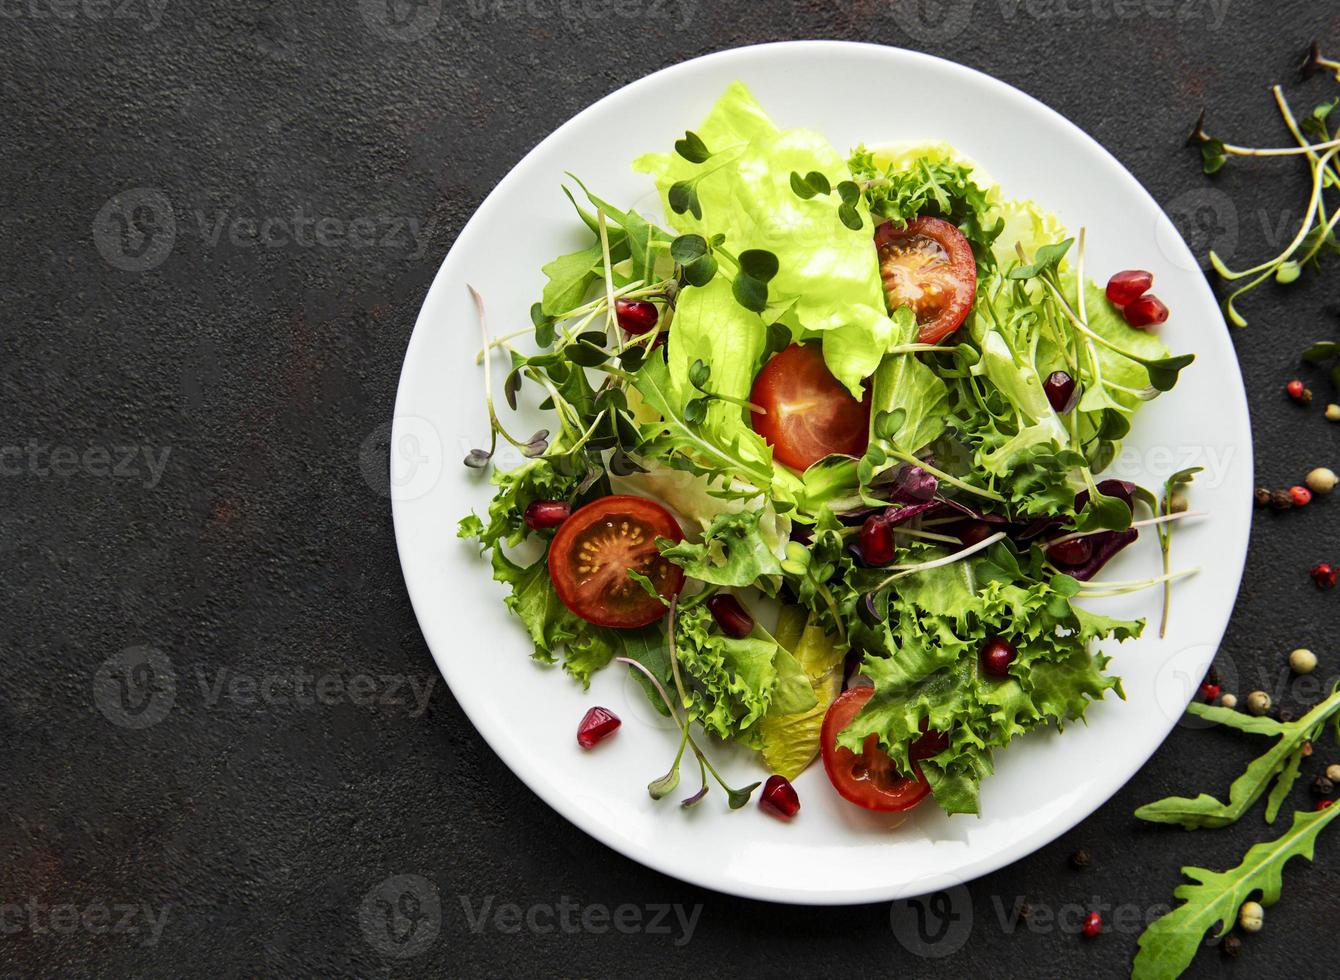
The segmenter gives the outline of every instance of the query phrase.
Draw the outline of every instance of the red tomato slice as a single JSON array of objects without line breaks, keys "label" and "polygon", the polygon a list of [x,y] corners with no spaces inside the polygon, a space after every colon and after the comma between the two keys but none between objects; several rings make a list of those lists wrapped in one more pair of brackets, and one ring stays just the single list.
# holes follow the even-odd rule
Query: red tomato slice
[{"label": "red tomato slice", "polygon": [[653,500],[629,495],[614,495],[598,499],[573,513],[559,528],[551,544],[547,561],[551,580],[561,601],[577,616],[595,625],[613,628],[639,628],[661,619],[667,608],[627,574],[631,569],[649,578],[662,596],[668,600],[682,591],[684,570],[662,557],[655,544],[658,536],[682,542],[683,532],[670,512]]},{"label": "red tomato slice", "polygon": [[[898,771],[889,755],[879,748],[877,735],[868,736],[860,755],[836,744],[837,737],[875,693],[871,687],[851,688],[837,698],[826,713],[820,735],[823,764],[831,783],[844,799],[866,809],[884,812],[896,812],[911,809],[930,793],[929,785],[917,766],[913,765],[914,777],[904,776]],[[943,750],[945,743],[940,733],[931,732],[914,744],[910,754],[913,760],[929,757]]]},{"label": "red tomato slice", "polygon": [[870,412],[869,394],[859,403],[828,370],[819,344],[799,345],[793,344],[772,358],[757,377],[751,392],[751,401],[766,411],[750,413],[753,427],[774,449],[774,460],[801,472],[829,454],[861,457],[867,449]]},{"label": "red tomato slice", "polygon": [[917,319],[920,343],[935,343],[957,330],[972,309],[977,282],[976,265],[970,244],[956,226],[940,218],[925,216],[914,219],[901,229],[890,221],[876,230],[876,242],[887,301],[891,311],[905,305],[912,307]]}]

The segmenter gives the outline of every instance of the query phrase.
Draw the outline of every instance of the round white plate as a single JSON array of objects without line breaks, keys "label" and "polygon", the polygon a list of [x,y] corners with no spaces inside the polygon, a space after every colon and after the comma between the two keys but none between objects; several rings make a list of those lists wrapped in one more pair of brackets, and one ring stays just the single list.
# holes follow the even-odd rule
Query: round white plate
[{"label": "round white plate", "polygon": [[[1252,466],[1247,407],[1239,370],[1218,307],[1192,255],[1153,198],[1100,145],[1043,104],[988,76],[923,54],[876,46],[833,42],[798,42],[726,51],[663,70],[612,94],[556,130],[504,178],[463,230],[431,286],[406,353],[391,438],[391,473],[396,539],[411,601],[438,667],[473,724],[514,773],[563,816],[612,848],[664,873],[727,893],[782,902],[850,904],[913,896],[969,880],[1031,853],[1081,821],[1123,785],[1167,736],[1214,656],[1237,594],[1248,540]],[[466,283],[484,295],[494,335],[523,328],[543,284],[540,265],[588,242],[559,186],[568,170],[613,204],[657,211],[649,181],[628,166],[643,151],[663,151],[701,120],[730,81],[744,80],[779,126],[816,128],[840,149],[907,139],[944,139],[981,163],[1013,198],[1035,198],[1073,230],[1088,227],[1088,272],[1099,280],[1127,266],[1153,269],[1158,293],[1175,313],[1162,334],[1173,349],[1199,355],[1175,391],[1147,405],[1111,474],[1155,485],[1181,466],[1206,467],[1192,490],[1192,507],[1211,516],[1182,526],[1174,538],[1174,565],[1202,570],[1176,587],[1171,630],[1158,639],[1159,590],[1098,604],[1105,613],[1151,619],[1145,638],[1116,647],[1113,668],[1124,680],[1126,701],[1110,697],[1064,733],[1040,732],[996,754],[997,773],[983,784],[982,815],[947,818],[928,802],[900,821],[859,810],[832,793],[820,765],[812,766],[796,783],[803,809],[789,825],[751,807],[731,813],[718,789],[693,811],[649,799],[644,786],[667,770],[678,740],[621,667],[601,672],[586,693],[558,669],[533,663],[527,638],[473,545],[455,535],[460,516],[486,507],[491,487],[460,462],[488,433],[480,370],[473,364],[480,337]],[[588,754],[575,745],[575,726],[587,707],[607,705],[625,720],[617,736]],[[1149,531],[1103,574],[1121,581],[1159,574],[1157,539]],[[737,785],[765,776],[755,756],[718,752]],[[686,764],[680,796],[697,789],[697,772]],[[539,416],[515,422],[517,432],[539,429]],[[898,98],[872,98],[896,82]],[[521,461],[499,454],[503,469]]]}]

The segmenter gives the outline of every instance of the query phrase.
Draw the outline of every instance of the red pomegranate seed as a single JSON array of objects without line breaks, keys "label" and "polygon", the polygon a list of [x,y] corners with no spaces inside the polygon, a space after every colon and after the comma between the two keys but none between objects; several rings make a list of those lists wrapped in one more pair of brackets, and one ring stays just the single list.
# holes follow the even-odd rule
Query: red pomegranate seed
[{"label": "red pomegranate seed", "polygon": [[571,514],[571,506],[565,501],[535,501],[528,506],[524,514],[524,521],[531,530],[539,530],[550,529],[560,526]]},{"label": "red pomegranate seed", "polygon": [[798,796],[792,784],[782,775],[772,775],[767,779],[759,799],[759,805],[765,811],[784,820],[789,820],[797,814],[800,808]]},{"label": "red pomegranate seed", "polygon": [[1311,568],[1310,575],[1319,589],[1327,589],[1335,587],[1340,576],[1340,569],[1333,568],[1330,564],[1322,562]]},{"label": "red pomegranate seed", "polygon": [[989,674],[996,677],[1003,678],[1008,676],[1008,669],[1017,657],[1017,651],[1012,644],[1000,637],[994,637],[987,640],[981,648],[980,656],[983,669]]},{"label": "red pomegranate seed", "polygon": [[716,622],[725,633],[732,638],[741,639],[750,635],[754,627],[754,619],[734,595],[727,593],[718,593],[706,601],[708,608]]},{"label": "red pomegranate seed", "polygon": [[1319,812],[1329,808],[1334,804],[1334,800],[1327,799],[1319,801],[1315,804],[1314,810]]},{"label": "red pomegranate seed", "polygon": [[864,524],[860,533],[860,549],[865,563],[874,566],[891,564],[895,556],[895,537],[892,529],[884,519],[882,514],[877,514],[868,518]]},{"label": "red pomegranate seed", "polygon": [[1199,690],[1202,697],[1207,703],[1212,703],[1219,698],[1221,691],[1220,685],[1207,682],[1201,684]]},{"label": "red pomegranate seed", "polygon": [[1153,279],[1152,273],[1142,270],[1125,270],[1112,276],[1106,288],[1107,298],[1117,307],[1124,308],[1148,292],[1152,285]]},{"label": "red pomegranate seed", "polygon": [[1286,385],[1286,392],[1293,400],[1301,400],[1304,396],[1306,389],[1304,384],[1301,380],[1295,379],[1290,381]]},{"label": "red pomegranate seed", "polygon": [[580,722],[577,733],[578,744],[585,749],[589,749],[615,732],[621,726],[621,720],[613,713],[606,708],[597,706],[588,710]]},{"label": "red pomegranate seed", "polygon": [[1083,537],[1073,539],[1056,544],[1047,550],[1047,558],[1052,562],[1072,567],[1082,565],[1089,561],[1092,555],[1092,542],[1090,538]]},{"label": "red pomegranate seed", "polygon": [[1078,402],[1079,389],[1074,379],[1065,371],[1056,371],[1047,378],[1044,384],[1044,388],[1049,402],[1056,412],[1062,414],[1067,414],[1075,407]]},{"label": "red pomegranate seed", "polygon": [[1295,507],[1302,507],[1306,506],[1312,502],[1312,493],[1308,488],[1301,486],[1290,487],[1289,494]]},{"label": "red pomegranate seed", "polygon": [[1141,329],[1165,323],[1168,319],[1170,314],[1167,306],[1152,294],[1148,294],[1136,300],[1124,308],[1123,314],[1128,324],[1135,328]]},{"label": "red pomegranate seed", "polygon": [[656,306],[652,303],[644,301],[615,300],[616,316],[620,326],[626,333],[636,336],[648,333],[657,325],[659,314]]},{"label": "red pomegranate seed", "polygon": [[1086,938],[1094,938],[1101,934],[1103,926],[1102,920],[1100,914],[1096,912],[1091,912],[1085,917],[1082,928],[1083,934]]}]

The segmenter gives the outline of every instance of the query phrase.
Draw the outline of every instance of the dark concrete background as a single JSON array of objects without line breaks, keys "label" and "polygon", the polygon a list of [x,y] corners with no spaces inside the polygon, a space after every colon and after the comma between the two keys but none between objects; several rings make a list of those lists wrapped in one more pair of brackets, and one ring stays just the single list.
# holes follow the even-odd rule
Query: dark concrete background
[{"label": "dark concrete background", "polygon": [[[1226,868],[1267,831],[1256,811],[1231,830],[1194,834],[1137,825],[1132,809],[1169,793],[1221,792],[1259,746],[1231,735],[1180,728],[1131,783],[1081,827],[1025,860],[970,885],[972,929],[963,947],[944,960],[914,957],[895,939],[888,906],[809,910],[727,899],[644,869],[565,824],[506,770],[468,724],[436,674],[404,594],[381,473],[400,364],[416,312],[445,249],[494,183],[544,135],[597,98],[660,67],[722,48],[775,39],[831,36],[919,48],[979,68],[1043,99],[1107,145],[1181,222],[1200,253],[1210,239],[1244,265],[1281,240],[1279,221],[1300,212],[1306,174],[1290,161],[1236,166],[1210,185],[1181,141],[1203,104],[1217,127],[1240,141],[1287,142],[1265,86],[1287,80],[1312,36],[1340,50],[1340,14],[1309,2],[948,0],[935,18],[900,0],[729,3],[692,0],[472,0],[387,7],[385,1],[5,0],[1,5],[0,443],[12,448],[0,486],[3,562],[0,675],[0,969],[6,975],[693,975],[1120,976],[1129,968],[1134,930],[1085,941],[1066,928],[1004,929],[998,908],[1168,903],[1182,863]],[[1338,558],[1333,504],[1283,516],[1258,513],[1246,577],[1226,643],[1242,689],[1276,685],[1288,649],[1310,645],[1335,677],[1338,593],[1319,594],[1305,577],[1313,561]],[[1282,397],[1305,343],[1336,333],[1333,267],[1324,277],[1251,299],[1252,328],[1234,335],[1252,397],[1260,481],[1285,486],[1335,456],[1337,429]],[[1340,842],[1323,839],[1314,865],[1292,864],[1281,903],[1235,965],[1205,949],[1192,975],[1315,976],[1333,973]],[[694,931],[599,931],[598,909],[630,903],[648,924],[661,903],[700,908]],[[591,911],[545,933],[491,912],[513,902],[543,928],[566,901]],[[283,242],[257,244],[245,219],[267,220]],[[1294,93],[1300,107],[1336,90],[1318,79]],[[141,249],[122,247],[116,216],[131,215]],[[400,934],[385,932],[382,899],[398,900]],[[1066,858],[1082,845],[1093,865],[1076,872]],[[904,98],[895,78],[871,97]],[[272,698],[259,704],[254,684],[270,681]],[[431,695],[420,713],[410,687]]]}]

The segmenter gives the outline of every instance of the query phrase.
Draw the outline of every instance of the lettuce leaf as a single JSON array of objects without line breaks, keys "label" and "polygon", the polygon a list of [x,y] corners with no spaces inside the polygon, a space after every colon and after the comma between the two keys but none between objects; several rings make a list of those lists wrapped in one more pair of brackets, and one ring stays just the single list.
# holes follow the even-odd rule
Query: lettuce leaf
[{"label": "lettuce leaf", "polygon": [[[672,226],[682,234],[726,235],[726,247],[735,254],[754,248],[769,250],[779,258],[779,272],[769,285],[768,321],[779,319],[799,335],[821,337],[829,370],[859,398],[862,384],[880,364],[884,351],[893,343],[897,331],[886,312],[869,211],[863,201],[857,207],[863,223],[859,231],[847,227],[839,218],[836,197],[820,195],[805,201],[793,192],[789,175],[822,172],[833,187],[852,178],[847,162],[822,135],[806,130],[777,130],[743,84],[733,83],[696,131],[715,155],[704,164],[694,164],[674,154],[649,154],[635,161],[635,169],[654,176]],[[672,184],[695,178],[704,216],[674,215],[668,197]],[[723,366],[704,357],[715,375]]]},{"label": "lettuce leaf", "polygon": [[[806,710],[791,713],[769,712],[760,725],[762,756],[769,770],[793,780],[813,761],[820,749],[819,736],[823,720],[828,708],[841,690],[846,647],[820,627],[804,623],[805,613],[798,607],[785,607],[777,632],[779,642],[788,645],[807,678],[814,697],[814,705]],[[801,627],[789,636],[784,628],[788,617],[800,617]]]}]

